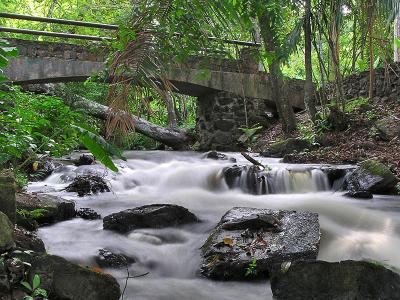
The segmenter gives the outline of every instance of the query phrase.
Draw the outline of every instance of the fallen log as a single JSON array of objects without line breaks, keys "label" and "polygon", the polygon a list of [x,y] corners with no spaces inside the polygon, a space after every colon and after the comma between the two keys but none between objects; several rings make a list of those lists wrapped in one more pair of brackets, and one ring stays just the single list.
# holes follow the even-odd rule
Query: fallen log
[{"label": "fallen log", "polygon": [[[165,128],[138,117],[130,113],[130,117],[131,117],[135,126],[135,131],[162,143],[176,150],[187,149],[190,141],[190,138],[186,131],[172,128]],[[72,96],[65,93],[60,87],[57,87],[51,92],[55,95],[63,99],[65,103],[75,110],[81,110],[92,116],[103,120],[107,120],[111,113],[107,106],[97,103],[77,95]]]}]

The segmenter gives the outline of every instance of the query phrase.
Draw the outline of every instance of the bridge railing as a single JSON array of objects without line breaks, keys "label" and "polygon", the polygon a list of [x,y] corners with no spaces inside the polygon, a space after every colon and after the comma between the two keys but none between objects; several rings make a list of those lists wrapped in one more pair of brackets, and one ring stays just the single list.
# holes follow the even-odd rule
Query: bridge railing
[{"label": "bridge railing", "polygon": [[[63,19],[50,18],[16,14],[0,12],[0,18],[5,18],[9,19],[30,21],[37,22],[50,23],[73,26],[77,26],[91,28],[95,28],[115,31],[119,29],[119,25],[87,22]],[[88,40],[95,41],[104,41],[111,40],[114,38],[107,36],[101,36],[85,35],[69,33],[57,32],[38,30],[0,26],[0,32],[16,33],[43,36],[57,37],[61,38],[74,39]],[[210,40],[219,40],[227,44],[249,47],[259,47],[260,44],[252,42],[243,41],[226,39],[220,39],[211,36],[207,38]],[[182,35],[179,33],[174,33],[178,36]]]},{"label": "bridge railing", "polygon": [[[119,25],[96,23],[88,22],[54,18],[40,17],[10,13],[0,12],[0,18],[6,18],[11,19],[31,21],[38,22],[51,23],[74,26],[78,26],[90,28],[95,28],[109,30],[114,30],[114,31],[119,29]],[[97,41],[104,41],[111,40],[114,38],[107,36],[103,36],[81,35],[77,34],[56,32],[37,30],[26,29],[0,26],[0,32],[16,33],[43,36],[77,39]],[[211,36],[207,38],[210,40],[218,40],[224,43],[238,46],[253,47],[258,47],[261,45],[258,43],[245,41],[226,39],[220,39],[216,37]],[[178,36],[182,35],[179,33],[174,33]]]}]

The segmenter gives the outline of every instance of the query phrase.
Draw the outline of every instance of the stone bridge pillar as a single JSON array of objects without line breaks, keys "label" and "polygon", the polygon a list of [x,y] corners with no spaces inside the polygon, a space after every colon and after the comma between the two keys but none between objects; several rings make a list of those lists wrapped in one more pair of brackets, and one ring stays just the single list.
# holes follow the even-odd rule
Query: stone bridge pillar
[{"label": "stone bridge pillar", "polygon": [[240,149],[238,142],[238,138],[244,133],[239,129],[246,126],[246,109],[247,111],[247,118],[249,127],[259,124],[263,126],[268,125],[268,119],[271,113],[264,100],[247,98],[245,102],[242,97],[226,92],[216,92],[198,97],[197,109],[196,128],[200,145],[200,150],[236,151]]}]

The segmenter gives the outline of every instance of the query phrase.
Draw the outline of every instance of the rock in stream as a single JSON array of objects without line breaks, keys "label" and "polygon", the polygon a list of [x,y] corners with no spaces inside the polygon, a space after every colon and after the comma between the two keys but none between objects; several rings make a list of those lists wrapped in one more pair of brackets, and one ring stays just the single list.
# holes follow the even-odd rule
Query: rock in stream
[{"label": "rock in stream", "polygon": [[122,233],[126,233],[135,229],[144,228],[162,228],[175,226],[198,222],[199,221],[196,216],[187,209],[181,206],[168,204],[153,204],[126,210],[106,216],[103,220],[103,229],[115,231]]},{"label": "rock in stream", "polygon": [[[236,207],[227,212],[202,247],[203,262],[201,268],[201,273],[207,277],[220,280],[246,280],[254,278],[267,277],[275,264],[300,259],[316,259],[318,253],[320,236],[320,230],[317,213],[280,210],[260,209],[240,207]],[[249,269],[251,261],[255,262],[255,267]]]},{"label": "rock in stream", "polygon": [[364,261],[345,261],[339,262],[311,261],[299,261],[291,263],[289,268],[275,273],[271,280],[271,287],[275,299],[280,300],[296,300],[311,299],[316,300],[339,299],[358,299],[363,300],[388,299],[399,299],[400,291],[400,275],[378,264]]}]

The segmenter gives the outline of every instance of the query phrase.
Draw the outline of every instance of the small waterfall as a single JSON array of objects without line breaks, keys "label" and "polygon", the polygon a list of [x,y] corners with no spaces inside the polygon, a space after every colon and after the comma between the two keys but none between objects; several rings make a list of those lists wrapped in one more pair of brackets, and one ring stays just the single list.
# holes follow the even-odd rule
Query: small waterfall
[{"label": "small waterfall", "polygon": [[270,194],[304,193],[311,192],[326,191],[331,189],[327,175],[322,170],[318,169],[291,170],[284,168],[276,168],[269,171],[261,170],[255,166],[249,166],[241,167],[236,166],[225,169],[225,178],[227,183],[230,188],[241,188],[244,192],[257,195]]}]

